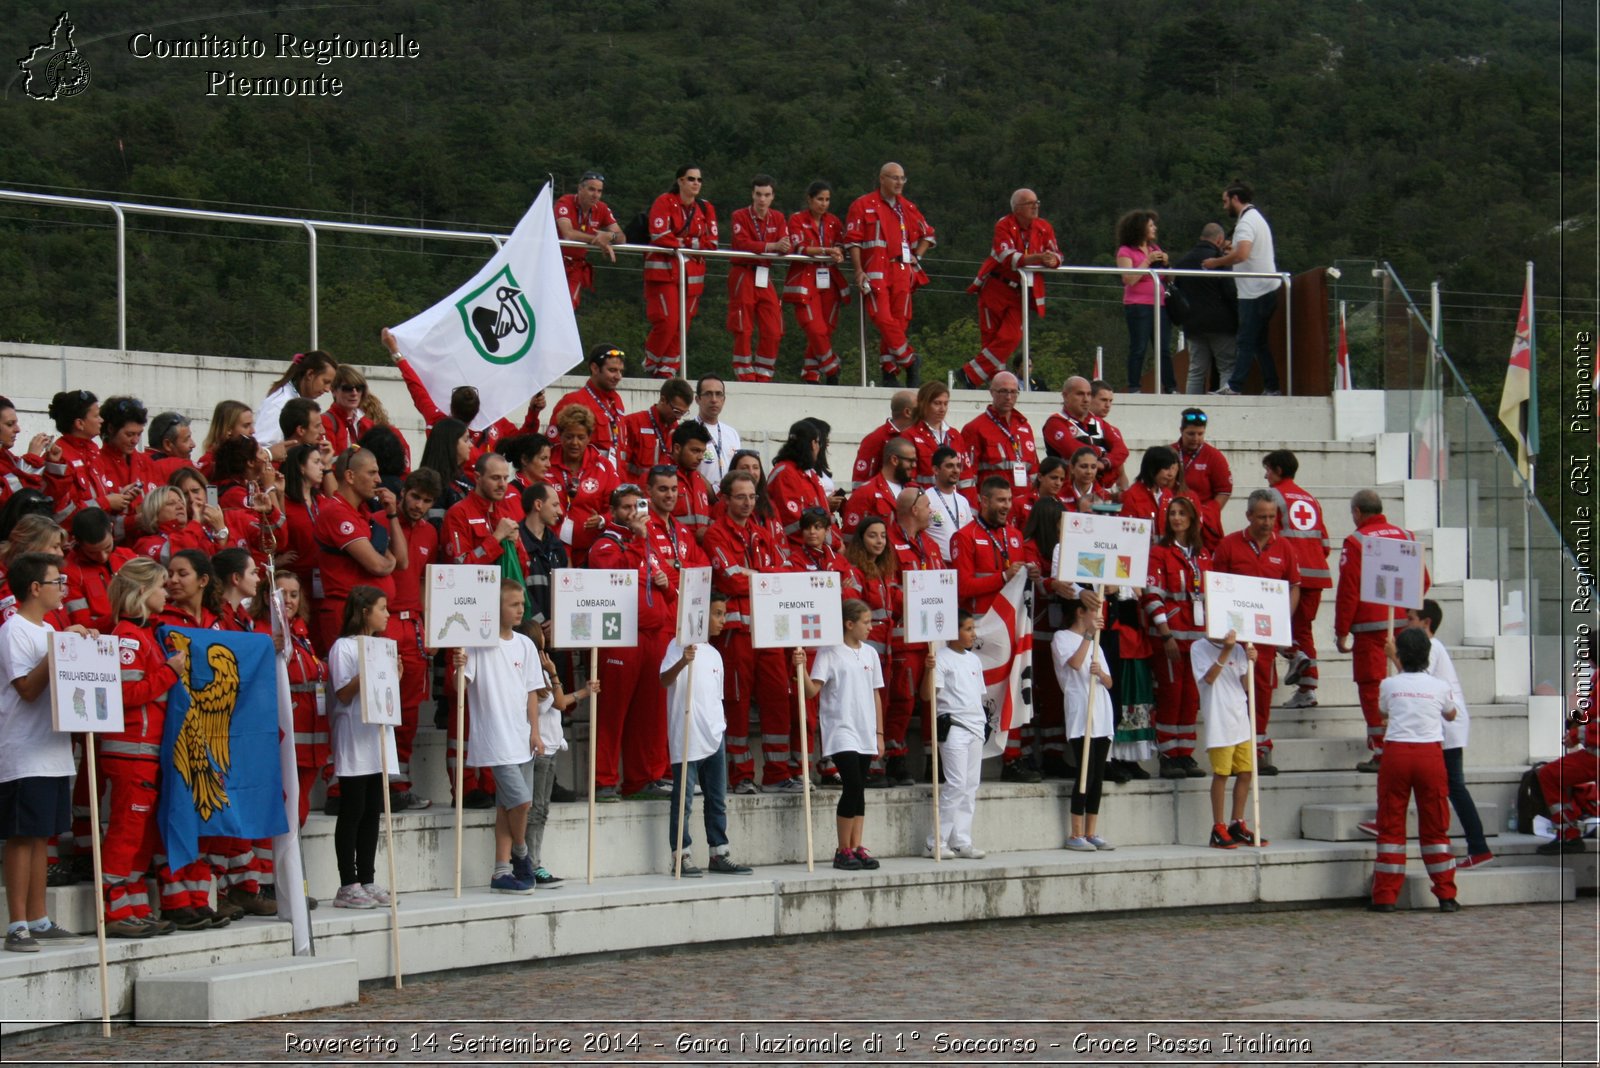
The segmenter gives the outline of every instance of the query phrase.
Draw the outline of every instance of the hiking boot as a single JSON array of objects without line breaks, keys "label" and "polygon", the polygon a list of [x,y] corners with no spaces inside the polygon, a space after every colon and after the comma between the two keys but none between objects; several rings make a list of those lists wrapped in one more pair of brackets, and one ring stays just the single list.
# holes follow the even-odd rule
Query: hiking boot
[{"label": "hiking boot", "polygon": [[217,905],[211,911],[230,922],[242,918],[245,914],[243,907],[229,900],[225,892],[219,890]]},{"label": "hiking boot", "polygon": [[1003,764],[1000,779],[1004,782],[1035,784],[1042,781],[1042,777],[1039,772],[1027,766],[1022,759],[1018,759]]},{"label": "hiking boot", "polygon": [[1369,902],[1366,907],[1368,912],[1387,913],[1393,913],[1397,911],[1397,906],[1393,903]]},{"label": "hiking boot", "polygon": [[171,923],[176,930],[191,931],[204,930],[212,927],[211,918],[200,915],[197,910],[191,907],[183,907],[164,910],[162,915],[164,920]]},{"label": "hiking boot", "polygon": [[1206,770],[1200,767],[1192,756],[1185,756],[1177,759],[1187,778],[1205,778],[1208,774]]},{"label": "hiking boot", "polygon": [[1371,774],[1378,774],[1380,769],[1381,756],[1375,755],[1368,760],[1358,763],[1354,768],[1359,772]]},{"label": "hiking boot", "polygon": [[229,926],[236,917],[231,910],[224,912],[212,908],[208,905],[194,906],[192,911],[198,916],[206,921],[207,926],[211,929],[219,929]]},{"label": "hiking boot", "polygon": [[1187,772],[1178,760],[1162,755],[1159,759],[1159,777],[1163,779],[1176,780],[1186,778]]},{"label": "hiking boot", "polygon": [[1276,776],[1281,772],[1272,761],[1271,751],[1257,753],[1256,771],[1260,776]]},{"label": "hiking boot", "polygon": [[1452,898],[1439,900],[1438,907],[1439,912],[1449,914],[1461,911],[1461,905],[1457,899]]},{"label": "hiking boot", "polygon": [[232,888],[226,892],[226,898],[228,903],[242,910],[242,914],[254,916],[277,916],[277,903],[259,892],[250,893],[238,888]]},{"label": "hiking boot", "polygon": [[1125,784],[1131,781],[1132,776],[1126,769],[1121,761],[1109,761],[1103,774],[1104,780],[1117,784]]},{"label": "hiking boot", "polygon": [[1136,781],[1149,780],[1152,775],[1137,761],[1125,761],[1124,764],[1130,775],[1131,779]]}]

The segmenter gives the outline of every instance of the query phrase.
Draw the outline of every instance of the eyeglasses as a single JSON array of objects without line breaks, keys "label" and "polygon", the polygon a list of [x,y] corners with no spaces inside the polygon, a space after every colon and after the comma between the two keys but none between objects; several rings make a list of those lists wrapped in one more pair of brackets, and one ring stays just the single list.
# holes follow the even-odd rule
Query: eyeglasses
[{"label": "eyeglasses", "polygon": [[1040,205],[1041,201],[1035,199],[1021,202],[1017,205],[1019,208],[1023,208],[1032,206],[1036,207]]},{"label": "eyeglasses", "polygon": [[64,576],[59,576],[53,579],[41,580],[40,584],[46,586],[53,585],[65,589],[68,584],[68,579]]},{"label": "eyeglasses", "polygon": [[707,399],[724,399],[726,395],[725,391],[706,390],[700,392],[697,397]]}]

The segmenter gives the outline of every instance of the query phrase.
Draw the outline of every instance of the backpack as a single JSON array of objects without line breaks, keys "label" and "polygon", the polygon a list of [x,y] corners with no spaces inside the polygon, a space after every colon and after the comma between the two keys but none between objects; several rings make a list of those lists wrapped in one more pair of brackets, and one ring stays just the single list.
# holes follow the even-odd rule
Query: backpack
[{"label": "backpack", "polygon": [[1539,769],[1544,763],[1540,762],[1524,773],[1519,784],[1516,797],[1516,832],[1523,834],[1533,834],[1534,818],[1541,815],[1548,820],[1550,813],[1537,777]]}]

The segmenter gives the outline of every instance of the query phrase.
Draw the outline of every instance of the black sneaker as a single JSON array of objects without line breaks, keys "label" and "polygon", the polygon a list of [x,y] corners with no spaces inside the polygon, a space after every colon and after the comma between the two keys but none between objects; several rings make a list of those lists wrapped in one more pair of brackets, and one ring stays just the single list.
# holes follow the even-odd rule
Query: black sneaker
[{"label": "black sneaker", "polygon": [[1272,761],[1272,757],[1270,752],[1258,753],[1256,764],[1256,770],[1259,775],[1266,776],[1275,776],[1279,774],[1279,770]]},{"label": "black sneaker", "polygon": [[542,866],[534,868],[533,875],[533,880],[538,887],[543,887],[552,886],[559,884],[563,881],[560,877],[555,876]]},{"label": "black sneaker", "polygon": [[753,869],[747,866],[736,863],[726,854],[713,854],[710,858],[708,865],[709,870],[714,873],[721,874],[740,875],[751,874]]},{"label": "black sneaker", "polygon": [[54,863],[47,866],[46,886],[52,888],[76,885],[80,881],[76,872],[68,865],[64,863]]},{"label": "black sneaker", "polygon": [[463,800],[463,808],[468,809],[484,810],[493,808],[495,804],[493,795],[482,789],[468,790]]},{"label": "black sneaker", "polygon": [[1393,903],[1368,902],[1367,911],[1381,913],[1393,913],[1397,911],[1397,906]]},{"label": "black sneaker", "polygon": [[[33,938],[27,928],[23,927],[8,933],[5,939],[4,950],[14,952],[36,953],[40,951],[40,946],[37,940]],[[834,865],[838,866],[837,858]]]},{"label": "black sneaker", "polygon": [[[1255,835],[1242,820],[1235,820],[1228,825],[1228,834],[1233,841],[1242,845],[1257,845]],[[1270,840],[1262,839],[1259,844],[1263,846],[1270,845]]]},{"label": "black sneaker", "polygon": [[1041,777],[1047,779],[1069,779],[1072,774],[1063,754],[1054,751],[1045,753],[1040,769]]},{"label": "black sneaker", "polygon": [[577,800],[577,796],[573,790],[562,786],[557,782],[552,784],[550,799],[553,803],[562,803],[573,802]]},{"label": "black sneaker", "polygon": [[[861,870],[862,864],[852,851],[837,849],[833,861],[834,869],[853,871]],[[8,948],[10,948],[8,937]]]},{"label": "black sneaker", "polygon": [[1587,851],[1581,838],[1573,838],[1567,839],[1557,838],[1536,847],[1535,854],[1549,856],[1568,854],[1581,854]]},{"label": "black sneaker", "polygon": [[1121,761],[1110,761],[1107,765],[1103,774],[1104,780],[1117,784],[1125,784],[1131,781],[1132,776],[1126,769]]},{"label": "black sneaker", "polygon": [[336,794],[330,794],[325,798],[325,802],[323,808],[323,814],[330,816],[338,816],[340,808],[340,796]]},{"label": "black sneaker", "polygon": [[1233,840],[1225,826],[1219,823],[1214,824],[1210,834],[1209,843],[1211,848],[1231,850],[1237,848],[1238,843]]},{"label": "black sneaker", "polygon": [[915,780],[909,773],[907,757],[902,756],[887,758],[885,773],[891,784],[895,786],[910,786],[915,785]]},{"label": "black sneaker", "polygon": [[865,847],[859,846],[854,849],[854,854],[859,863],[861,868],[865,870],[877,870],[880,866],[879,862]]},{"label": "black sneaker", "polygon": [[888,788],[893,784],[883,770],[873,770],[867,774],[864,784],[865,789],[883,789]]},{"label": "black sneaker", "polygon": [[1021,759],[1003,764],[1000,779],[1004,782],[1031,784],[1039,783],[1042,779],[1040,773],[1027,766]]},{"label": "black sneaker", "polygon": [[1125,761],[1124,764],[1129,773],[1131,779],[1139,781],[1148,780],[1151,778],[1151,774],[1139,763],[1134,761]]},{"label": "black sneaker", "polygon": [[512,856],[511,861],[512,872],[514,877],[524,882],[537,882],[535,868],[530,854],[525,853],[522,857]]},{"label": "black sneaker", "polygon": [[1438,908],[1441,913],[1456,913],[1461,911],[1461,906],[1457,898],[1439,900]]}]

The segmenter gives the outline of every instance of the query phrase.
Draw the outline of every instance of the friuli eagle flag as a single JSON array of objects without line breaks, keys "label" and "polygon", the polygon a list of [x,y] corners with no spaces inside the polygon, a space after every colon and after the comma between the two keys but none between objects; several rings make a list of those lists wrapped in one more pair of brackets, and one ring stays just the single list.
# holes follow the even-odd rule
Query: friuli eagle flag
[{"label": "friuli eagle flag", "polygon": [[1533,294],[1533,264],[1529,261],[1521,306],[1498,411],[1499,421],[1510,431],[1517,443],[1517,463],[1519,471],[1525,480],[1531,479],[1530,457],[1538,454],[1537,379],[1535,357]]},{"label": "friuli eagle flag", "polygon": [[1033,713],[1032,659],[1033,631],[1032,581],[1023,568],[1008,581],[977,625],[977,639],[974,648],[982,666],[985,689],[984,704],[989,730],[985,746],[985,756],[997,756],[1003,753],[1009,732],[1031,721]]},{"label": "friuli eagle flag", "polygon": [[157,818],[171,868],[177,869],[196,860],[202,835],[254,839],[283,835],[287,829],[280,756],[278,693],[275,656],[271,639],[263,634],[163,627],[157,633],[166,649],[186,651],[189,665],[168,698],[161,761],[161,786]]},{"label": "friuli eagle flag", "polygon": [[471,429],[482,430],[513,411],[584,359],[582,347],[566,284],[553,212],[551,186],[547,184],[501,248],[471,278],[442,301],[391,330],[400,351],[436,403],[464,384],[478,390],[480,407]]}]

